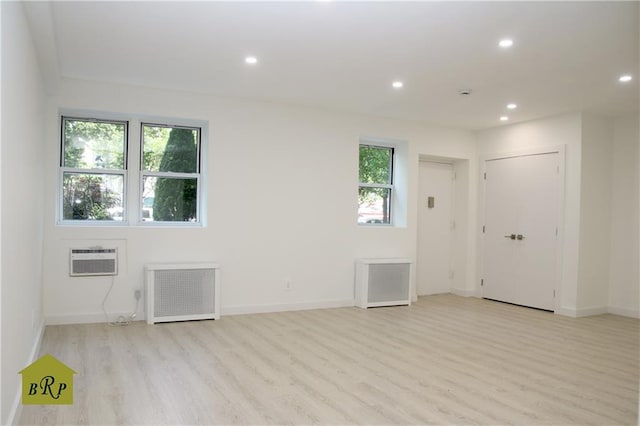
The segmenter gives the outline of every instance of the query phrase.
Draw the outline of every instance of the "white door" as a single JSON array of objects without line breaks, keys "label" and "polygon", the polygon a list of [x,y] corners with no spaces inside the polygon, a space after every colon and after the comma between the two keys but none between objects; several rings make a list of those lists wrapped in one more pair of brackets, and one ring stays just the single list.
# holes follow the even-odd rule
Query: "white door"
[{"label": "white door", "polygon": [[560,194],[559,153],[549,153],[485,161],[485,198],[484,260],[482,297],[553,311],[556,283],[557,247],[558,239],[557,234]]},{"label": "white door", "polygon": [[[429,162],[420,162],[419,175],[418,239],[417,280],[417,295],[425,295],[449,292],[451,287],[451,267],[453,188],[453,170],[452,165],[448,164]],[[429,204],[430,196],[433,201]]]}]

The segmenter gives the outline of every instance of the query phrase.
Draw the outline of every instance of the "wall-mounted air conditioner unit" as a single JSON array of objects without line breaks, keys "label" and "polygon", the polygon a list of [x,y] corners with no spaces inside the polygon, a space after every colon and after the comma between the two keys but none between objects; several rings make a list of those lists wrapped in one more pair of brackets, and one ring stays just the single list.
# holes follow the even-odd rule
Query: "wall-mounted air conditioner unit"
[{"label": "wall-mounted air conditioner unit", "polygon": [[147,305],[146,314],[148,323],[210,319],[220,319],[220,287],[219,266],[214,263],[190,263],[188,264],[149,264],[145,266],[146,295]]},{"label": "wall-mounted air conditioner unit", "polygon": [[89,276],[114,275],[118,275],[118,260],[116,248],[72,248],[70,251],[70,262],[69,275],[74,277]]},{"label": "wall-mounted air conditioner unit", "polygon": [[411,261],[408,259],[358,259],[356,263],[355,305],[362,308],[387,306],[402,305],[410,305],[411,301],[410,287],[411,277]]}]

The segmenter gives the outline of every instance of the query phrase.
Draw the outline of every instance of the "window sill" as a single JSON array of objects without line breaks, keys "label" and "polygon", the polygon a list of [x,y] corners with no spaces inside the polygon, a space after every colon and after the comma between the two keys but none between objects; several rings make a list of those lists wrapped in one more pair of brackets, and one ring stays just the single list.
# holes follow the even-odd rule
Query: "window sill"
[{"label": "window sill", "polygon": [[204,224],[200,222],[195,223],[193,222],[168,222],[164,223],[156,222],[144,222],[131,223],[123,221],[110,222],[92,221],[78,221],[74,222],[58,221],[55,225],[62,228],[157,228],[173,228],[177,229],[194,228],[205,228]]}]

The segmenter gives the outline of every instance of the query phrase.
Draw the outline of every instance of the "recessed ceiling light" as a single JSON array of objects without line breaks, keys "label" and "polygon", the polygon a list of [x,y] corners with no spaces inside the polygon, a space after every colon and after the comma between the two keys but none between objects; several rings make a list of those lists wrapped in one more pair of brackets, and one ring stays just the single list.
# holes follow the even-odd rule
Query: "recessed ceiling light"
[{"label": "recessed ceiling light", "polygon": [[632,80],[632,76],[630,75],[624,75],[619,78],[620,83],[621,82],[628,82]]},{"label": "recessed ceiling light", "polygon": [[250,64],[256,64],[258,61],[256,57],[252,56],[247,56],[245,59],[245,63]]},{"label": "recessed ceiling light", "polygon": [[506,105],[507,109],[515,109],[517,108],[517,104],[513,103],[510,103]]},{"label": "recessed ceiling light", "polygon": [[508,121],[509,119],[509,117],[507,116],[501,116],[500,119],[500,121]]},{"label": "recessed ceiling light", "polygon": [[499,46],[504,48],[511,47],[513,44],[513,40],[509,39],[503,39],[499,41]]},{"label": "recessed ceiling light", "polygon": [[399,81],[395,81],[392,83],[392,87],[398,89],[403,87],[404,86],[403,82]]}]

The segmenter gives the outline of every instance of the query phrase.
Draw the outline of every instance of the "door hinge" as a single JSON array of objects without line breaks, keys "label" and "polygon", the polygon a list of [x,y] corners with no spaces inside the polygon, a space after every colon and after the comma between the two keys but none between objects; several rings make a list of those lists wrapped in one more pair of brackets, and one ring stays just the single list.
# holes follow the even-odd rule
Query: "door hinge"
[{"label": "door hinge", "polygon": [[486,171],[484,174],[484,180],[486,180],[487,176]]},{"label": "door hinge", "polygon": [[557,169],[557,170],[558,175],[560,171],[560,167],[558,164]]},{"label": "door hinge", "polygon": [[484,282],[483,278],[482,280],[481,278],[481,284],[479,285],[483,286]]},{"label": "door hinge", "polygon": [[556,296],[556,292],[557,291],[553,290],[553,295],[554,299]]},{"label": "door hinge", "polygon": [[452,231],[456,229],[456,223],[455,221],[451,221],[450,228]]},{"label": "door hinge", "polygon": [[485,233],[485,225],[483,225],[482,230],[483,233]]},{"label": "door hinge", "polygon": [[555,231],[555,235],[558,236],[558,229],[556,226]]},{"label": "door hinge", "polygon": [[452,180],[454,180],[454,182],[457,178],[457,174],[458,173],[454,172],[452,174]]}]

